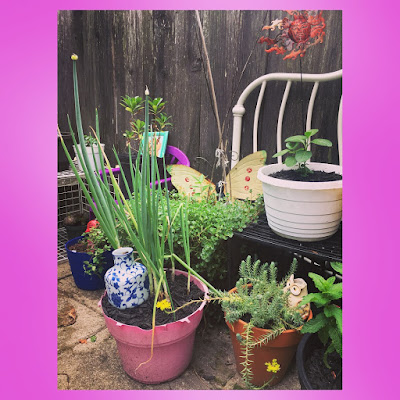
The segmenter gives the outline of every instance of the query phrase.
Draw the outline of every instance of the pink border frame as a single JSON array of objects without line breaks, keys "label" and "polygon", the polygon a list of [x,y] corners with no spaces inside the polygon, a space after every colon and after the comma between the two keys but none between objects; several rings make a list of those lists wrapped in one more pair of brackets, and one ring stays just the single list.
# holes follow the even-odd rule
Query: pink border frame
[{"label": "pink border frame", "polygon": [[[398,133],[399,54],[397,42],[398,32],[396,21],[400,7],[396,1],[301,1],[221,1],[202,0],[189,3],[204,9],[275,9],[319,8],[343,10],[344,90],[344,208],[344,305],[344,388],[342,392],[318,393],[296,392],[297,399],[323,398],[394,398],[398,367],[399,341],[397,312],[391,313],[390,308],[397,304],[396,285],[397,259],[393,254],[398,244],[394,226],[399,223],[398,196],[400,189],[397,177],[400,137]],[[73,391],[69,392],[57,391],[56,314],[57,303],[56,282],[56,221],[57,27],[57,9],[126,9],[148,7],[150,3],[135,1],[47,1],[31,2],[21,0],[3,5],[1,15],[1,126],[2,130],[1,163],[3,174],[1,205],[2,214],[3,322],[1,331],[2,355],[1,369],[2,391],[6,398],[86,398],[107,399],[110,394],[105,392]],[[199,399],[211,393],[191,392],[136,392],[114,391],[112,399],[152,398],[175,399]],[[189,4],[184,1],[155,1],[151,3],[153,9],[187,9]],[[293,392],[252,392],[252,398],[261,398],[272,395],[274,399],[290,399]],[[220,398],[240,398],[241,392],[218,393]],[[383,165],[377,163],[378,156],[382,156],[387,173],[382,173]],[[16,274],[12,282],[9,277],[11,271]],[[382,202],[385,207],[375,209]]]}]

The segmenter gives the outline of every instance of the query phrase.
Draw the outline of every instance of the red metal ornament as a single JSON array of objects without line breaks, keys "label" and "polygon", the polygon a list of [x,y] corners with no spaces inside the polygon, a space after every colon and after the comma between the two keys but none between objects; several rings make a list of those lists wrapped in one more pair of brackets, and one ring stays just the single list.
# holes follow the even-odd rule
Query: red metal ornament
[{"label": "red metal ornament", "polygon": [[277,54],[284,54],[290,52],[282,59],[296,59],[297,56],[304,57],[306,50],[315,45],[323,42],[325,25],[325,21],[322,15],[322,11],[314,10],[287,10],[287,12],[293,19],[286,17],[281,20],[277,19],[271,22],[271,25],[263,27],[263,30],[274,31],[277,27],[280,33],[273,39],[269,37],[261,37],[258,43],[265,43],[271,47],[265,50],[268,53],[274,52]]},{"label": "red metal ornament", "polygon": [[295,42],[298,43],[302,43],[306,42],[309,38],[311,33],[311,24],[305,19],[304,15],[295,15],[294,17],[294,21],[290,24],[288,33],[290,38]]}]

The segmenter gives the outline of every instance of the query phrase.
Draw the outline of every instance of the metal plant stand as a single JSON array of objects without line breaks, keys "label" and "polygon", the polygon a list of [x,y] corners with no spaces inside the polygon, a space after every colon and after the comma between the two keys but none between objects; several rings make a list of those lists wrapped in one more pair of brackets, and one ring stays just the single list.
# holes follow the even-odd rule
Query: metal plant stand
[{"label": "metal plant stand", "polygon": [[[342,262],[342,224],[335,235],[328,239],[316,242],[301,242],[281,237],[275,234],[268,225],[265,214],[263,214],[256,223],[250,225],[241,232],[236,232],[228,242],[228,286],[232,288],[236,281],[235,277],[241,260],[245,258],[249,253],[247,248],[247,254],[243,254],[243,247],[250,247],[253,254],[256,254],[264,262],[278,261],[278,267],[281,265],[289,265],[294,256],[297,258],[299,263],[298,270],[298,276],[307,276],[308,272],[314,272],[328,277],[333,275],[333,271],[330,266],[329,262]],[[286,268],[282,273],[286,273]]]}]

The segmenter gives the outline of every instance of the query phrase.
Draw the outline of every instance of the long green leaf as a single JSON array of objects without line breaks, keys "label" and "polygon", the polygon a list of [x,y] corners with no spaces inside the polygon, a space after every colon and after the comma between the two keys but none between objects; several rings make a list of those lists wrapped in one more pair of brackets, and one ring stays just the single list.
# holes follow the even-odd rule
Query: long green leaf
[{"label": "long green leaf", "polygon": [[320,139],[316,138],[318,139],[311,140],[311,143],[322,146],[328,147],[332,147],[332,142],[330,140],[324,139]]}]

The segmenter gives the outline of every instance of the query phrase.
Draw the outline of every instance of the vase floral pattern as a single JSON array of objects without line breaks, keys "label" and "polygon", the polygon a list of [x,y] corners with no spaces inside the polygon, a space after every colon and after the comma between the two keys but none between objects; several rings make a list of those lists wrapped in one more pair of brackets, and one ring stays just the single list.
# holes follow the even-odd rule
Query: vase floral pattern
[{"label": "vase floral pattern", "polygon": [[129,247],[124,247],[113,251],[114,262],[114,266],[108,270],[104,277],[107,294],[110,303],[117,308],[122,309],[132,308],[141,304],[149,298],[149,279],[146,267],[139,263],[135,262],[133,255],[133,249]]}]

